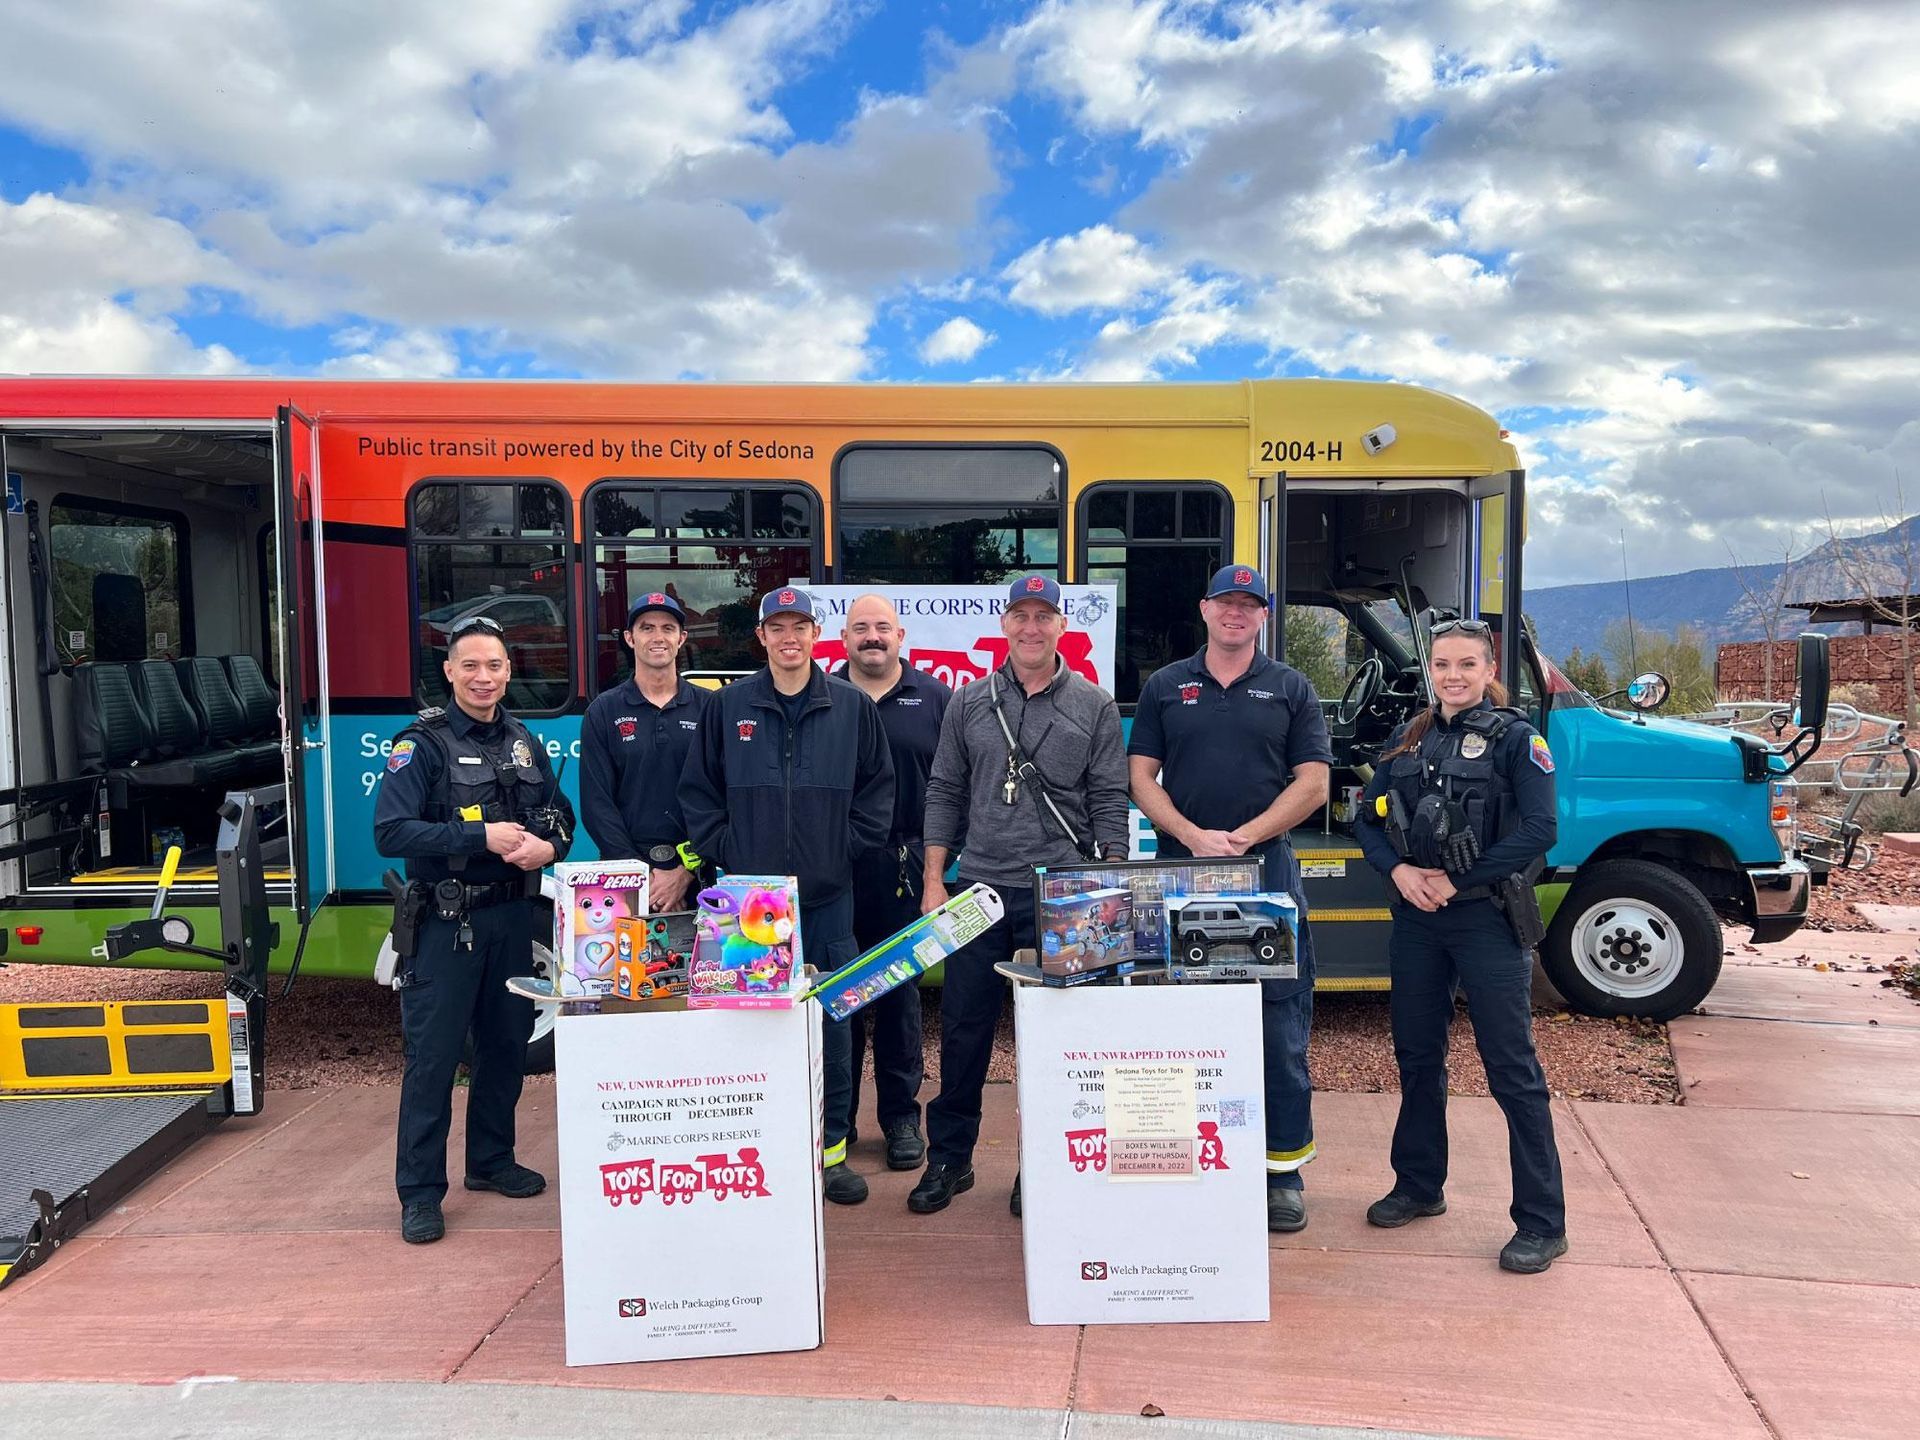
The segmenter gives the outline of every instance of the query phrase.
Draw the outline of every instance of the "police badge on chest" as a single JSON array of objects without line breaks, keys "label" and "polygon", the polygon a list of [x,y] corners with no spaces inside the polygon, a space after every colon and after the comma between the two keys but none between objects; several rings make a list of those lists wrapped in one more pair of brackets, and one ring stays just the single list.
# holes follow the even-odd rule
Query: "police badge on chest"
[{"label": "police badge on chest", "polygon": [[1463,737],[1460,749],[1461,756],[1466,759],[1476,759],[1485,753],[1488,747],[1487,738],[1482,734],[1470,732]]}]

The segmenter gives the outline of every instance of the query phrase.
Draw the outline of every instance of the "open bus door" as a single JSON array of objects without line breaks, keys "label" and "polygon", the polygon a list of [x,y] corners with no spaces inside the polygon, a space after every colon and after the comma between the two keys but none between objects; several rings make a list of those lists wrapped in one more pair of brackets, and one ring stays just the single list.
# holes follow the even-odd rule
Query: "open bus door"
[{"label": "open bus door", "polygon": [[275,532],[279,578],[277,624],[280,653],[278,676],[286,758],[287,804],[294,905],[304,941],[310,918],[334,890],[331,785],[325,754],[329,713],[326,677],[326,626],[318,443],[315,422],[290,405],[278,410],[275,434],[276,477]]},{"label": "open bus door", "polygon": [[1266,626],[1266,651],[1276,659],[1285,659],[1286,546],[1287,508],[1284,471],[1259,478],[1258,501],[1258,569],[1267,580],[1272,598]]},{"label": "open bus door", "polygon": [[1471,507],[1471,526],[1469,610],[1494,625],[1499,633],[1500,678],[1512,695],[1521,696],[1528,687],[1525,683],[1522,559],[1526,528],[1525,471],[1515,470],[1486,476],[1468,483],[1467,492]]}]

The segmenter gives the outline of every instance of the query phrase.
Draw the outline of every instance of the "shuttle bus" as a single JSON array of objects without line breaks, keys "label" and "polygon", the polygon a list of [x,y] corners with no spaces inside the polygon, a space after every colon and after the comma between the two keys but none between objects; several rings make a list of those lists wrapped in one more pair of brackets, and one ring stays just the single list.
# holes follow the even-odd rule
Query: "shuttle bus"
[{"label": "shuttle bus", "polygon": [[1211,570],[1228,561],[1259,567],[1278,596],[1269,647],[1315,624],[1335,750],[1334,801],[1298,835],[1325,988],[1385,987],[1386,891],[1359,858],[1345,801],[1394,726],[1423,702],[1415,629],[1441,614],[1481,615],[1497,628],[1504,678],[1559,757],[1561,828],[1541,890],[1553,927],[1542,956],[1556,983],[1582,1010],[1667,1016],[1697,1004],[1718,975],[1721,915],[1777,939],[1802,923],[1808,892],[1780,761],[1751,739],[1600,708],[1535,651],[1523,627],[1524,471],[1495,419],[1461,400],[1410,386],[1310,379],[1108,386],[637,386],[589,383],[0,378],[0,447],[9,492],[0,573],[8,619],[0,665],[0,908],[8,962],[92,963],[106,926],[144,913],[167,845],[187,850],[173,903],[213,902],[209,852],[227,791],[285,779],[289,801],[270,842],[279,972],[369,976],[390,918],[370,833],[374,795],[391,740],[416,710],[446,701],[439,663],[447,632],[479,613],[503,625],[514,665],[509,703],[558,758],[576,753],[585,704],[624,673],[619,629],[631,596],[670,590],[688,610],[690,666],[725,675],[762,663],[752,635],[755,594],[785,581],[995,583],[1029,570],[1116,588],[1116,697],[1127,714],[1147,674],[1203,642],[1196,601]]}]

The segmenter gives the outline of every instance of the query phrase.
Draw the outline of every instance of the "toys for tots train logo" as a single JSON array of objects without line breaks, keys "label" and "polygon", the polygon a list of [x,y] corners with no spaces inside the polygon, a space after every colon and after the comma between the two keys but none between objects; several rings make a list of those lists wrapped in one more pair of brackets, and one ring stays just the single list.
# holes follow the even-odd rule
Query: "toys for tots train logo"
[{"label": "toys for tots train logo", "polygon": [[[1107,1168],[1108,1155],[1107,1134],[1105,1128],[1084,1128],[1064,1131],[1068,1159],[1076,1172],[1104,1173]],[[1204,1119],[1197,1124],[1198,1168],[1203,1171],[1220,1171],[1230,1168],[1217,1122]]]},{"label": "toys for tots train logo", "polygon": [[742,1147],[735,1158],[724,1153],[696,1156],[692,1163],[658,1162],[652,1158],[604,1164],[600,1167],[604,1197],[611,1206],[639,1205],[648,1194],[658,1194],[664,1204],[690,1203],[698,1196],[705,1195],[722,1202],[731,1197],[752,1198],[770,1196],[765,1169],[756,1147]]}]

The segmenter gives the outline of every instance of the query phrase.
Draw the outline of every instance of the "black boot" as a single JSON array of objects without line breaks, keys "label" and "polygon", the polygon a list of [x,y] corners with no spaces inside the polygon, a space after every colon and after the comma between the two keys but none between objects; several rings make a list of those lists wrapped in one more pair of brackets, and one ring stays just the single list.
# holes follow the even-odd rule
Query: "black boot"
[{"label": "black boot", "polygon": [[971,1188],[975,1180],[974,1172],[969,1165],[949,1165],[936,1163],[928,1166],[922,1178],[908,1195],[908,1208],[915,1213],[930,1214],[945,1209],[955,1196]]},{"label": "black boot", "polygon": [[1399,1228],[1418,1218],[1437,1216],[1446,1212],[1447,1206],[1443,1196],[1431,1202],[1423,1202],[1396,1190],[1369,1206],[1366,1217],[1369,1224],[1382,1228]]},{"label": "black boot", "polygon": [[1502,1251],[1498,1260],[1502,1269],[1517,1273],[1539,1273],[1548,1269],[1555,1259],[1568,1253],[1568,1243],[1565,1235],[1549,1237],[1525,1230],[1518,1230]]}]

